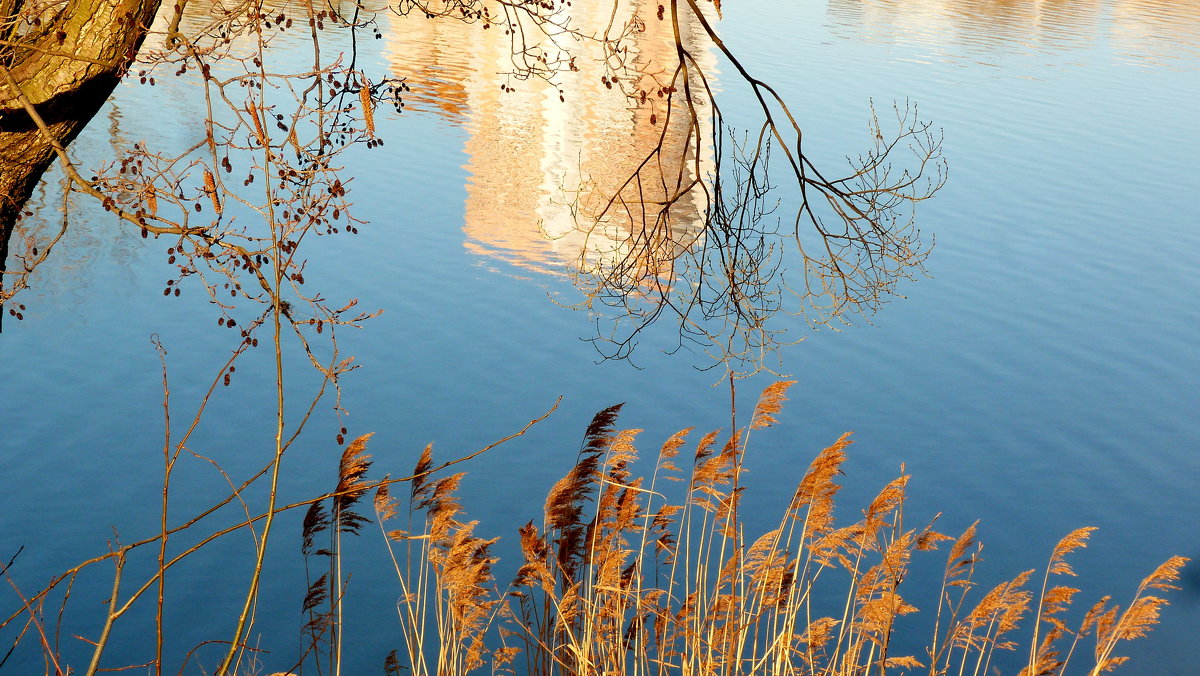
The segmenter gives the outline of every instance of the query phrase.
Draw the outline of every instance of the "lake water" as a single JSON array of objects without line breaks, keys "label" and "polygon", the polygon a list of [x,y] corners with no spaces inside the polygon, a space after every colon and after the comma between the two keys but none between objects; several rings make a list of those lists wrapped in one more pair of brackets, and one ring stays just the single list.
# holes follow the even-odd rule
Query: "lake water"
[{"label": "lake water", "polygon": [[[1055,541],[1077,526],[1099,526],[1088,549],[1074,556],[1083,608],[1103,593],[1127,599],[1139,580],[1172,554],[1200,557],[1200,297],[1197,157],[1200,145],[1200,1],[800,0],[773,4],[726,2],[718,26],[730,49],[788,100],[805,131],[806,149],[818,166],[837,166],[866,147],[869,109],[911,100],[943,132],[951,177],[944,190],[918,208],[918,224],[934,246],[926,276],[898,288],[906,296],[844,330],[809,330],[803,318],[776,315],[774,325],[805,341],[783,348],[777,369],[798,380],[777,428],[755,435],[746,511],[770,524],[813,454],[846,431],[855,430],[841,512],[847,519],[902,467],[913,476],[908,517],[914,524],[942,511],[941,530],[955,534],[979,518],[985,582],[1043,565]],[[593,318],[568,306],[580,300],[567,268],[579,251],[560,187],[590,175],[601,188],[633,160],[640,132],[593,80],[571,83],[563,100],[529,85],[505,99],[496,83],[505,41],[469,40],[457,24],[394,17],[381,20],[382,39],[359,44],[361,68],[408,79],[407,111],[378,119],[385,147],[346,158],[361,234],[306,241],[308,283],[332,300],[351,298],[383,315],[339,336],[340,347],[364,367],[345,378],[340,419],[327,399],[289,458],[283,493],[294,498],[333,488],[340,426],[371,433],[377,472],[406,473],[427,441],[443,459],[462,455],[516,430],[564,396],[558,411],[524,437],[470,462],[463,502],[482,532],[515,540],[515,526],[539,515],[545,491],[573,462],[580,434],[594,411],[624,400],[623,426],[641,428],[646,453],[679,428],[728,426],[728,393],[702,353],[665,353],[677,331],[666,318],[646,333],[630,361],[598,361]],[[175,419],[187,418],[236,341],[199,292],[164,298],[166,244],[128,234],[80,198],[71,231],[24,297],[25,321],[6,319],[0,341],[0,560],[25,546],[12,571],[25,592],[37,588],[48,575],[105,550],[116,529],[123,542],[156,532],[161,458],[161,373],[150,335],[166,345]],[[178,144],[203,130],[196,88],[172,78],[152,88],[126,82],[73,148],[83,165],[99,165],[132,142]],[[248,356],[229,389],[220,387],[190,448],[216,459],[235,478],[255,470],[268,459],[273,439],[273,367],[265,352]],[[245,538],[175,582],[172,647],[184,651],[199,637],[227,636],[248,569]],[[350,673],[373,671],[400,636],[391,614],[397,594],[378,541],[354,544]],[[290,520],[270,560],[257,625],[267,673],[289,666],[303,592],[297,521]],[[1195,674],[1195,640],[1200,637],[1200,577],[1192,570],[1152,636],[1125,646],[1129,674]],[[189,459],[181,465],[172,513],[187,515],[221,493],[226,481],[204,461]],[[732,119],[750,118],[729,66],[710,49],[702,51]],[[73,591],[72,607],[95,609],[108,584],[98,574]],[[147,660],[130,628],[108,653],[115,665]],[[295,354],[294,400],[307,396],[315,379]],[[739,383],[743,406],[774,377],[764,374]],[[937,593],[915,582],[908,599],[931,608]],[[41,671],[41,660],[17,653],[13,674]],[[55,203],[51,187],[37,204]]]}]

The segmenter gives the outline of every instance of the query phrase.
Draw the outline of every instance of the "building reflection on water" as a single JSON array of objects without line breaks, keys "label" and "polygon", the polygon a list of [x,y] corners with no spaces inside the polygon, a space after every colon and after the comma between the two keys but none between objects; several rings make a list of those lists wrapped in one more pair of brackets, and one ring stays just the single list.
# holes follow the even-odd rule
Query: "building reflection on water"
[{"label": "building reflection on water", "polygon": [[[467,129],[468,180],[464,231],[467,250],[544,273],[570,273],[573,264],[617,261],[629,255],[631,235],[657,225],[658,237],[675,250],[693,244],[701,235],[707,206],[702,190],[689,191],[670,209],[667,221],[657,220],[658,205],[704,175],[713,165],[708,98],[696,95],[700,124],[695,131],[677,93],[670,116],[658,90],[670,81],[678,60],[672,22],[657,18],[658,4],[620,1],[614,30],[619,31],[625,17],[639,27],[626,38],[625,70],[606,70],[602,45],[587,41],[565,41],[576,68],[556,71],[552,84],[536,78],[522,81],[510,75],[514,69],[512,39],[502,31],[450,20],[428,20],[421,16],[392,17],[385,30],[386,51],[394,76],[406,78],[412,91],[405,96],[406,108],[435,113]],[[565,9],[573,26],[586,30],[603,30],[613,13],[613,0],[577,0]],[[716,68],[701,26],[694,18],[681,24],[681,44],[693,54],[713,85]],[[639,173],[640,181],[625,185],[649,156],[652,161]],[[641,90],[651,93],[644,102],[627,94]],[[662,151],[651,156],[661,140]],[[614,73],[622,82],[613,87]]]},{"label": "building reflection on water", "polygon": [[954,41],[978,56],[999,51],[1063,51],[1106,41],[1121,58],[1156,64],[1179,55],[1181,46],[1192,45],[1192,53],[1200,53],[1200,0],[920,0],[829,0],[828,13],[833,31],[843,37],[872,40],[904,40],[941,45]]}]

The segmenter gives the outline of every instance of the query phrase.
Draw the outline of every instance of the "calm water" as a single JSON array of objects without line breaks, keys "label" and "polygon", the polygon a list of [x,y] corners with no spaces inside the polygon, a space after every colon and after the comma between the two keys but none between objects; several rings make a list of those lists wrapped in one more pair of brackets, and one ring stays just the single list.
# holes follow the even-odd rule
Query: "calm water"
[{"label": "calm water", "polygon": [[[1171,554],[1200,557],[1200,349],[1200,300],[1197,154],[1200,150],[1200,1],[806,1],[763,6],[727,1],[719,28],[732,49],[791,101],[817,164],[836,165],[865,146],[869,105],[911,100],[945,132],[951,182],[917,213],[923,232],[937,236],[929,273],[871,320],[841,331],[807,332],[801,319],[778,318],[805,341],[784,350],[782,370],[799,380],[779,427],[758,437],[752,450],[750,506],[768,524],[813,454],[848,429],[857,431],[841,511],[846,519],[904,464],[912,476],[912,522],[943,512],[942,529],[954,533],[980,518],[987,582],[1042,564],[1057,538],[1081,524],[1100,526],[1089,549],[1075,556],[1083,607],[1104,592],[1126,599],[1140,579]],[[371,445],[379,471],[405,472],[429,440],[443,458],[466,453],[518,428],[565,395],[560,411],[525,437],[473,462],[464,503],[483,533],[508,534],[540,511],[544,491],[573,459],[579,434],[596,409],[625,400],[624,425],[641,428],[646,451],[679,428],[727,425],[727,394],[700,355],[664,354],[674,330],[661,324],[638,347],[635,362],[597,362],[589,317],[560,306],[578,299],[563,266],[578,253],[557,188],[589,174],[602,186],[631,159],[638,134],[593,81],[575,83],[565,102],[538,90],[500,98],[495,77],[503,43],[467,42],[453,25],[396,19],[382,22],[383,40],[363,46],[366,69],[410,78],[409,112],[380,121],[386,147],[350,156],[357,215],[372,222],[358,235],[309,242],[309,283],[331,299],[352,298],[384,315],[340,339],[364,367],[346,379],[341,422],[325,405],[291,459],[288,497],[332,489],[338,425],[376,434]],[[54,572],[104,550],[114,530],[129,541],[156,529],[162,423],[160,373],[150,334],[166,344],[177,417],[191,410],[234,342],[198,293],[164,299],[164,245],[125,236],[94,209],[86,211],[26,299],[26,321],[6,322],[1,340],[0,559],[25,545],[13,573],[26,592]],[[181,143],[203,126],[191,91],[183,81],[152,87],[124,86],[75,147],[86,163],[99,164],[133,141]],[[233,387],[221,390],[192,446],[237,476],[264,463],[273,435],[270,361],[261,353],[240,368]],[[358,620],[351,673],[369,673],[400,639],[390,614],[395,595],[379,543],[366,537],[357,547],[348,603]],[[189,571],[192,584],[176,587],[177,648],[187,650],[196,635],[224,635],[245,573],[237,542],[226,558]],[[1130,674],[1195,674],[1194,642],[1200,637],[1200,578],[1193,572],[1152,637],[1127,646]],[[259,609],[261,644],[287,656],[294,649],[301,596],[298,524],[289,522]],[[225,482],[205,461],[187,460],[174,508],[182,516],[220,493]],[[86,609],[107,587],[100,576],[76,588],[72,603]],[[132,647],[136,627],[110,653],[115,664],[148,659]],[[708,52],[718,83],[737,94],[728,66]],[[908,598],[925,609],[937,595],[916,580]],[[299,367],[292,381],[298,401],[314,379]],[[751,394],[771,380],[757,376],[739,387]],[[265,657],[267,673],[289,663]],[[734,118],[749,111],[727,99]]]}]

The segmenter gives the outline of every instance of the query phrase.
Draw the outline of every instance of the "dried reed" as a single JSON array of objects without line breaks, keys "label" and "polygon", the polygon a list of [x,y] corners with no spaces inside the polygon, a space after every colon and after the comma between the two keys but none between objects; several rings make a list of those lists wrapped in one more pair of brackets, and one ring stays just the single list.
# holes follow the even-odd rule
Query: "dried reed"
[{"label": "dried reed", "polygon": [[[384,484],[375,495],[375,513],[390,548],[401,587],[399,609],[406,649],[388,656],[387,674],[408,667],[414,676],[464,674],[488,668],[494,673],[684,675],[746,674],[835,675],[903,673],[992,674],[993,655],[1028,641],[1028,657],[1021,676],[1065,673],[1080,639],[1095,634],[1094,661],[1082,669],[1096,675],[1124,662],[1112,652],[1119,643],[1142,636],[1156,623],[1164,600],[1147,592],[1172,589],[1186,559],[1174,556],[1143,581],[1124,612],[1103,598],[1073,631],[1063,619],[1079,589],[1050,583],[1052,577],[1075,575],[1066,557],[1085,545],[1092,528],[1074,530],[1053,549],[1038,595],[1028,588],[1032,569],[998,585],[971,604],[979,548],[974,524],[957,538],[903,524],[906,475],[887,483],[854,524],[838,525],[833,514],[849,434],[818,454],[800,481],[777,527],[750,539],[736,509],[744,487],[739,484],[749,430],[735,430],[723,441],[716,431],[699,438],[687,473],[678,464],[690,428],[664,442],[649,480],[633,475],[638,430],[617,431],[618,404],[597,414],[585,432],[575,465],[549,490],[541,524],[530,522],[518,529],[523,560],[504,595],[495,591],[493,543],[473,535],[475,522],[464,521],[455,494],[463,474],[430,481],[431,449],[426,448],[414,472],[407,530],[388,530],[399,510]],[[901,646],[894,640],[896,623],[917,610],[900,591],[915,552],[933,550],[951,540],[928,646]],[[779,383],[764,391],[748,428],[773,426],[790,383]],[[827,606],[830,589],[844,589],[840,602]],[[683,494],[672,500],[664,482],[676,482]],[[1018,634],[1027,615],[1032,618],[1032,635]],[[394,547],[409,546],[406,565]]]}]

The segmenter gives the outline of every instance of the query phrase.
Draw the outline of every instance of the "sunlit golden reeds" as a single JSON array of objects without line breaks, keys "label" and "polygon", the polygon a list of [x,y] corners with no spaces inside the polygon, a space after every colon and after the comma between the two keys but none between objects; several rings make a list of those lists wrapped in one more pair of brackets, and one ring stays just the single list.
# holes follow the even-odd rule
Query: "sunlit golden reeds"
[{"label": "sunlit golden reeds", "polygon": [[[1173,589],[1186,559],[1173,557],[1142,582],[1125,611],[1103,598],[1072,629],[1065,618],[1080,591],[1051,579],[1075,575],[1067,557],[1085,545],[1094,528],[1081,528],[1067,535],[1051,552],[1039,591],[1028,587],[1035,571],[1024,571],[980,594],[976,574],[980,551],[975,523],[956,538],[935,531],[932,523],[915,529],[904,524],[907,475],[888,482],[852,524],[838,525],[833,507],[850,439],[847,434],[819,453],[800,480],[777,525],[752,538],[738,510],[749,431],[774,425],[790,382],[766,389],[746,429],[705,434],[695,443],[690,470],[679,466],[690,428],[664,442],[649,477],[635,476],[637,430],[616,430],[620,404],[600,411],[586,430],[575,463],[549,491],[540,524],[530,521],[518,529],[522,560],[513,580],[501,594],[492,575],[494,539],[479,539],[454,495],[463,474],[431,480],[432,454],[428,447],[418,460],[410,498],[408,530],[388,530],[399,512],[385,484],[376,492],[375,513],[391,550],[402,592],[398,606],[406,650],[390,655],[389,669],[441,675],[492,672],[539,674],[774,674],[833,675],[904,673],[993,674],[997,652],[1027,651],[1021,675],[1106,672],[1124,662],[1112,652],[1122,642],[1141,637],[1156,623],[1164,600],[1148,592]],[[898,644],[895,628],[904,621],[911,637],[918,605],[901,588],[911,568],[944,542],[951,542],[937,598],[924,600],[931,638],[921,645]],[[1089,635],[1098,641],[1092,656],[1076,648]]]},{"label": "sunlit golden reeds", "polygon": [[[480,537],[457,496],[465,474],[439,475],[446,468],[522,434],[541,419],[472,455],[437,463],[427,446],[408,477],[369,479],[368,434],[354,439],[342,451],[331,493],[279,507],[278,513],[307,506],[300,540],[308,577],[302,605],[304,638],[291,673],[341,674],[343,655],[359,648],[356,633],[345,625],[346,571],[342,536],[359,534],[370,521],[361,511],[361,500],[373,491],[372,511],[399,581],[397,646],[384,662],[385,673],[443,676],[477,673],[662,676],[759,675],[844,676],[876,674],[989,675],[999,671],[1025,676],[1105,673],[1124,665],[1121,644],[1144,636],[1159,622],[1164,592],[1176,589],[1186,558],[1173,556],[1144,578],[1123,607],[1105,595],[1080,614],[1075,600],[1094,595],[1063,582],[1076,574],[1070,559],[1086,546],[1095,528],[1078,528],[1056,543],[1040,576],[1032,569],[983,588],[977,522],[953,538],[927,524],[913,528],[903,522],[908,475],[887,482],[848,525],[834,516],[850,439],[846,434],[815,456],[775,522],[739,511],[750,432],[773,425],[788,384],[768,387],[745,429],[700,435],[687,455],[692,428],[671,435],[660,447],[651,472],[639,477],[638,430],[617,430],[618,405],[600,411],[588,426],[573,464],[549,491],[541,518],[518,527],[520,558],[508,586],[496,584],[496,538]],[[159,573],[126,600],[119,593],[126,553],[161,539],[144,539],[70,570],[61,579],[71,579],[88,564],[112,559],[116,582],[98,645],[104,645],[114,622],[171,566],[219,536],[265,520],[265,513],[219,531],[159,565]],[[6,623],[26,614],[50,665],[59,663],[42,607],[45,591],[27,597],[8,579],[25,606]],[[905,583],[912,570],[942,567],[938,595],[924,598]],[[392,491],[408,481],[406,510]],[[927,553],[950,542],[944,563]],[[367,594],[395,593],[376,587]]]}]

